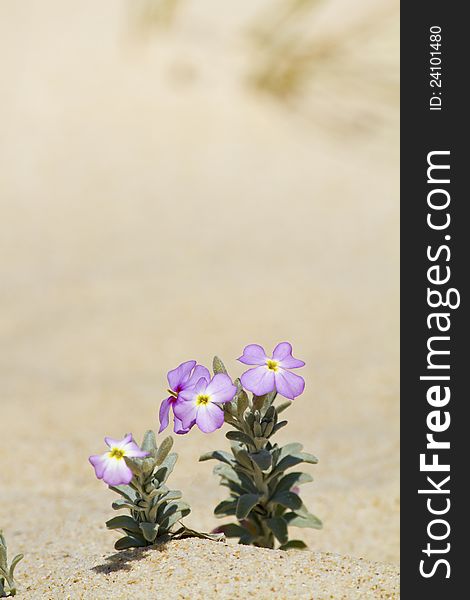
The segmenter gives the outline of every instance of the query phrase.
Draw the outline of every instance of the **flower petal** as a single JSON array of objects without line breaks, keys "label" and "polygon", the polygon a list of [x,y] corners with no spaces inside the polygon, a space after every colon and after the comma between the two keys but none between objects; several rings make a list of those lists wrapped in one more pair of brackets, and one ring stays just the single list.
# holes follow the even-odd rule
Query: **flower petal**
[{"label": "flower petal", "polygon": [[196,397],[199,393],[203,393],[206,390],[208,382],[205,378],[200,378],[196,384],[188,388],[181,391],[178,395],[178,400],[189,401],[194,401]]},{"label": "flower petal", "polygon": [[101,455],[94,455],[89,457],[89,462],[91,463],[95,470],[96,477],[99,479],[103,479],[103,474],[107,464],[107,460],[109,459],[109,453],[107,452]]},{"label": "flower petal", "polygon": [[244,348],[243,355],[237,359],[244,364],[253,365],[264,365],[268,359],[265,352],[264,348],[257,344],[250,344]]},{"label": "flower petal", "polygon": [[169,385],[171,390],[176,390],[189,379],[190,374],[192,370],[196,365],[196,360],[191,360],[186,362],[182,363],[176,368],[168,372],[167,377]]},{"label": "flower petal", "polygon": [[246,371],[241,377],[241,382],[243,387],[258,396],[274,391],[275,387],[274,371],[271,370],[264,366],[260,366]]},{"label": "flower petal", "polygon": [[181,420],[184,429],[191,428],[193,422],[196,418],[198,408],[195,401],[182,401],[175,403],[173,409],[176,417]]},{"label": "flower petal", "polygon": [[215,375],[207,386],[205,391],[210,397],[211,402],[222,403],[228,402],[232,400],[237,390],[236,386],[232,382],[230,378],[227,374],[220,373]]},{"label": "flower petal", "polygon": [[206,381],[210,381],[211,377],[209,372],[207,368],[201,365],[196,365],[193,372],[187,381],[184,385],[185,388],[193,386],[203,377]]},{"label": "flower petal", "polygon": [[160,406],[159,413],[160,427],[158,433],[161,433],[168,426],[169,422],[169,414],[172,403],[172,397],[168,397],[168,398],[163,400]]},{"label": "flower petal", "polygon": [[123,459],[118,459],[112,458],[107,461],[106,464],[102,479],[109,485],[115,486],[129,484],[133,476],[132,472]]},{"label": "flower petal", "polygon": [[142,458],[148,456],[149,452],[144,451],[140,449],[140,448],[134,440],[131,441],[121,448],[125,451],[125,456]]},{"label": "flower petal", "polygon": [[107,444],[109,448],[116,447],[121,448],[131,441],[132,441],[132,434],[126,434],[122,440],[117,440],[113,438],[107,437],[103,438],[105,439],[105,443]]},{"label": "flower petal", "polygon": [[175,414],[174,419],[174,432],[177,434],[184,434],[188,433],[195,423],[195,420],[191,422],[190,426],[186,427],[183,426],[183,423]]},{"label": "flower petal", "polygon": [[296,359],[292,356],[292,345],[288,342],[283,342],[278,344],[275,348],[273,352],[273,359],[279,362],[280,366],[287,369],[304,367],[305,363],[306,362]]},{"label": "flower petal", "polygon": [[279,369],[275,374],[275,384],[278,393],[287,398],[292,400],[303,393],[305,386],[305,382],[303,378],[284,369]]},{"label": "flower petal", "polygon": [[212,402],[210,402],[206,405],[200,405],[197,410],[196,423],[200,430],[206,433],[210,433],[222,427],[224,420],[224,414],[222,409]]}]

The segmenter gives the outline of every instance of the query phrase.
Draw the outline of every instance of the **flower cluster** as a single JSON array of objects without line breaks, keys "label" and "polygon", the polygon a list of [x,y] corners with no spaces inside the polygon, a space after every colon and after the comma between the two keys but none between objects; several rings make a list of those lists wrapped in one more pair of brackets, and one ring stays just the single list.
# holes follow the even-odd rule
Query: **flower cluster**
[{"label": "flower cluster", "polygon": [[[321,528],[321,522],[307,510],[299,495],[299,485],[311,481],[310,474],[285,471],[303,462],[314,464],[318,461],[313,455],[303,452],[301,444],[293,443],[281,447],[271,441],[278,430],[288,423],[278,417],[305,389],[304,379],[291,371],[305,365],[304,361],[294,358],[290,342],[282,342],[275,347],[270,357],[258,343],[246,346],[238,361],[251,367],[238,379],[232,380],[220,359],[214,358],[212,376],[207,368],[190,359],[167,373],[169,395],[161,402],[159,413],[160,433],[168,427],[172,411],[175,434],[187,434],[195,425],[204,433],[212,433],[226,423],[233,428],[225,434],[231,445],[232,454],[223,451],[207,452],[199,460],[215,459],[221,462],[213,471],[221,477],[221,484],[229,489],[230,496],[215,508],[215,516],[235,516],[238,522],[223,525],[216,531],[229,537],[238,537],[240,543],[273,548],[278,541],[281,549],[306,547],[302,541],[289,539],[288,527],[302,527]],[[112,505],[114,509],[128,508],[130,515],[119,516],[107,522],[108,529],[121,529],[125,535],[115,544],[117,549],[148,545],[171,538],[193,536],[220,539],[214,535],[199,533],[183,525],[177,530],[173,527],[190,512],[189,506],[181,500],[182,492],[169,490],[165,483],[176,462],[176,453],[169,454],[173,441],[166,437],[158,449],[153,431],[148,431],[140,448],[129,433],[121,440],[105,437],[108,448],[104,453],[88,458],[98,476],[123,498]],[[287,401],[275,405],[277,395],[283,396]]]},{"label": "flower cluster", "polygon": [[[195,424],[203,433],[210,433],[222,427],[224,420],[223,405],[233,400],[237,392],[237,388],[226,373],[218,373],[211,377],[207,368],[192,360],[183,363],[167,374],[170,396],[163,400],[160,407],[160,433],[168,426],[170,409],[174,412],[174,433],[186,435]],[[251,344],[246,346],[239,360],[243,364],[255,366],[241,375],[241,384],[247,390],[258,396],[275,392],[291,400],[303,393],[305,386],[304,378],[291,372],[291,370],[304,366],[304,362],[293,357],[291,344],[287,342],[277,344],[270,358],[259,344]]]}]

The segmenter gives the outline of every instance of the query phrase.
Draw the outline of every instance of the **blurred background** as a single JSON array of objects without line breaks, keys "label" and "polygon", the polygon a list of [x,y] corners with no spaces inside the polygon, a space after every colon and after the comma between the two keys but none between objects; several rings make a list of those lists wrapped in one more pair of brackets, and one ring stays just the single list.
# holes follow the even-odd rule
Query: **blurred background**
[{"label": "blurred background", "polygon": [[[278,436],[280,442],[301,441],[321,462],[310,470],[316,481],[303,488],[307,505],[325,522],[322,532],[297,530],[312,549],[398,562],[398,436],[398,1],[385,0],[241,0],[225,3],[215,0],[25,0],[0,3],[0,338],[0,523],[15,550],[28,547],[30,566],[59,560],[64,554],[82,551],[76,545],[78,532],[87,539],[87,551],[112,552],[113,534],[105,531],[112,495],[94,476],[87,455],[104,451],[102,438],[132,432],[139,440],[146,428],[157,427],[157,410],[167,386],[166,371],[191,358],[208,365],[216,352],[236,378],[243,370],[236,360],[247,343],[258,343],[270,350],[278,341],[291,340],[295,355],[305,360],[306,391],[285,414],[291,423]],[[209,436],[193,431],[174,440],[180,459],[172,481],[194,508],[187,524],[206,530],[218,525],[211,512],[223,493],[209,463],[196,463],[199,453],[229,445],[222,430]]]}]

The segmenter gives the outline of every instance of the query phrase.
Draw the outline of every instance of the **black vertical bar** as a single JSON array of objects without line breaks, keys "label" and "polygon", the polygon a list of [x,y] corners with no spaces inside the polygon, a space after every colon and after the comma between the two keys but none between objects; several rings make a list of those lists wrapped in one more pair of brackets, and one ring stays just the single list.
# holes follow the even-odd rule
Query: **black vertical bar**
[{"label": "black vertical bar", "polygon": [[[470,370],[469,334],[467,308],[469,270],[470,196],[464,185],[470,169],[467,165],[468,109],[465,90],[468,74],[469,36],[465,2],[428,1],[401,3],[401,417],[402,421],[401,434],[401,594],[404,599],[458,599],[469,596],[465,579],[470,570],[465,541],[470,532],[469,487],[468,464],[470,435],[468,415],[469,394],[465,387],[465,373]],[[450,289],[450,303],[455,305],[460,296],[460,306],[453,308],[444,306],[430,307],[427,289],[440,291],[444,298]],[[428,401],[429,389],[439,385],[440,395],[449,387],[450,401],[432,404]],[[450,471],[427,471],[420,468],[420,454],[425,454],[425,464],[432,463],[434,453],[439,465],[450,465]],[[429,368],[427,344],[432,336],[444,336],[431,342],[432,349],[450,350],[450,354],[431,355],[432,364],[441,365],[433,369]],[[449,170],[436,168],[427,176],[429,152],[450,152],[432,155],[431,162],[450,166]],[[428,449],[428,434],[433,434],[433,440],[450,443],[450,448]],[[434,189],[430,203],[445,205],[448,193],[450,199],[448,208],[436,209],[428,205],[428,194]],[[434,230],[427,221],[429,213],[433,225],[442,226],[450,215],[449,227]],[[449,331],[440,331],[433,313],[446,314],[438,319],[443,330],[450,323]],[[420,377],[449,376],[449,380],[420,380]],[[431,35],[440,35],[440,45],[437,50],[430,45],[437,40]],[[445,279],[450,271],[450,280],[444,283],[432,283],[430,279]],[[430,301],[438,305],[438,294],[433,294]]]}]

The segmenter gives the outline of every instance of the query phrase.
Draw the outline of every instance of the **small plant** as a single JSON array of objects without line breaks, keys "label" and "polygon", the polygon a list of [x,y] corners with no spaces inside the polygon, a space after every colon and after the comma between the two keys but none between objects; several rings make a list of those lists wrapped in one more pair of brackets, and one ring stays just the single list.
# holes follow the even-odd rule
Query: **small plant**
[{"label": "small plant", "polygon": [[23,558],[23,554],[16,555],[13,559],[10,566],[8,566],[7,548],[6,541],[1,530],[0,531],[0,597],[16,596],[17,590],[14,575],[14,571],[17,565]]},{"label": "small plant", "polygon": [[[300,463],[317,464],[316,456],[303,452],[302,444],[292,443],[281,447],[270,440],[288,422],[279,420],[279,415],[304,391],[305,383],[303,378],[290,371],[306,364],[292,356],[292,347],[287,341],[277,345],[269,358],[261,346],[254,344],[247,346],[239,361],[252,367],[233,383],[220,359],[215,357],[213,363],[214,375],[212,379],[208,370],[192,361],[185,362],[168,374],[171,396],[162,402],[160,411],[161,429],[167,427],[169,410],[173,408],[175,419],[175,432],[185,434],[196,424],[205,434],[214,431],[227,422],[233,429],[225,435],[231,442],[231,454],[223,451],[208,452],[200,457],[201,461],[215,459],[222,463],[214,468],[214,472],[221,477],[221,484],[229,489],[229,498],[218,504],[214,512],[217,517],[236,516],[237,522],[223,525],[216,530],[230,537],[239,537],[239,543],[274,549],[277,539],[282,549],[307,547],[301,540],[289,540],[289,527],[322,528],[321,521],[309,512],[300,498],[298,485],[312,481],[311,475],[298,471],[286,472]],[[288,401],[275,405],[278,394],[284,396]],[[252,393],[251,399],[244,389]]]},{"label": "small plant", "polygon": [[149,430],[145,434],[141,448],[134,442],[131,434],[126,435],[123,440],[104,439],[110,449],[102,455],[91,456],[89,460],[94,467],[97,477],[108,483],[109,488],[122,497],[111,505],[116,510],[127,509],[130,514],[116,516],[105,523],[109,530],[122,530],[125,535],[115,543],[115,549],[121,550],[133,547],[143,547],[166,541],[176,537],[205,537],[219,540],[221,536],[200,533],[189,529],[183,525],[175,529],[179,521],[190,513],[190,506],[182,500],[182,492],[169,489],[165,484],[177,461],[177,454],[170,452],[173,444],[172,438],[167,436],[157,448],[155,433]]}]

